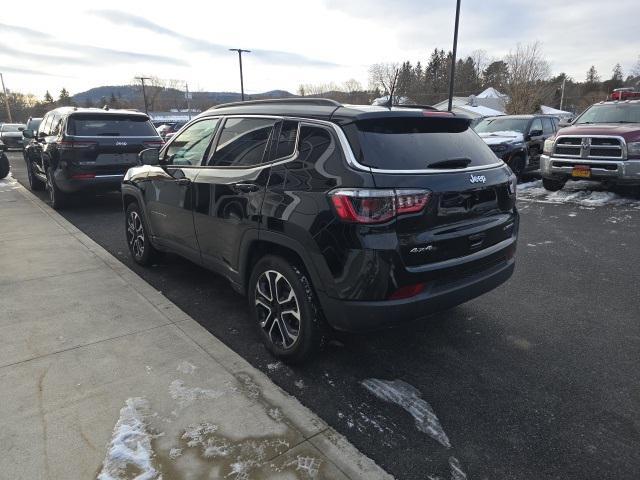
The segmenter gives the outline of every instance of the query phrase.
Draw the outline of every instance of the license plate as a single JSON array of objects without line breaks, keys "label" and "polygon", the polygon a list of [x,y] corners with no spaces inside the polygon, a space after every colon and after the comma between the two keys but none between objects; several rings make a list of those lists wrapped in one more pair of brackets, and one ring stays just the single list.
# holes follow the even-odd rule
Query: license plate
[{"label": "license plate", "polygon": [[129,165],[137,163],[137,155],[133,153],[113,153],[109,154],[99,154],[95,162],[100,165]]},{"label": "license plate", "polygon": [[586,178],[590,178],[591,176],[591,170],[589,166],[585,166],[577,165],[573,167],[572,172],[572,177]]}]

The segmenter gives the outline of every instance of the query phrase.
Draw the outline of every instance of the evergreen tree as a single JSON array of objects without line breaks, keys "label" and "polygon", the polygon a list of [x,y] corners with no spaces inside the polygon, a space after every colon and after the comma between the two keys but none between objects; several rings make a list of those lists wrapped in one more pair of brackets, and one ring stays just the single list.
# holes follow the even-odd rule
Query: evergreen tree
[{"label": "evergreen tree", "polygon": [[47,90],[44,97],[44,102],[48,104],[50,104],[54,102],[53,98],[48,90]]},{"label": "evergreen tree", "polygon": [[508,75],[508,66],[504,61],[500,60],[491,63],[484,71],[484,88],[492,87],[503,93],[506,89]]},{"label": "evergreen tree", "polygon": [[71,98],[67,90],[63,87],[61,91],[59,96],[58,103],[61,106],[68,106],[72,104]]}]

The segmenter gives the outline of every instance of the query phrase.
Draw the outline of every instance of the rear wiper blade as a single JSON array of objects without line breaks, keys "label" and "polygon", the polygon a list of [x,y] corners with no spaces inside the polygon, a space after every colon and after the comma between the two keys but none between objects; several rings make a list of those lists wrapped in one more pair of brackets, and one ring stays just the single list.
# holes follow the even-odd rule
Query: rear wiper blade
[{"label": "rear wiper blade", "polygon": [[427,165],[428,168],[433,168],[437,169],[439,168],[443,169],[450,168],[465,168],[471,163],[472,159],[461,157],[463,158],[454,158],[435,162]]}]

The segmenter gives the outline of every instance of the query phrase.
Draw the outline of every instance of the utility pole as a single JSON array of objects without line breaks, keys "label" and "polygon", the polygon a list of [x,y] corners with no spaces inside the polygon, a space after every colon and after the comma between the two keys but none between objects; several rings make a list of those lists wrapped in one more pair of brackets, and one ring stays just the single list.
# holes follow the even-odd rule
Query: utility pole
[{"label": "utility pole", "polygon": [[3,74],[1,72],[0,74],[0,80],[1,82],[4,95],[5,104],[7,112],[9,123],[13,123],[10,107],[9,101],[8,97],[3,78]]},{"label": "utility pole", "polygon": [[455,72],[457,49],[458,31],[461,0],[457,0],[456,12],[455,21],[454,36],[452,56],[452,62],[450,72],[449,98],[448,105],[448,112],[452,111],[453,94],[454,88]]},{"label": "utility pole", "polygon": [[191,95],[189,92],[188,83],[185,83],[185,96],[187,105],[188,115],[188,119],[191,120],[191,110],[190,105]]},{"label": "utility pole", "polygon": [[139,77],[134,77],[137,79],[141,81],[144,103],[145,113],[148,114],[148,110],[146,93],[145,86],[145,80],[149,80],[152,78],[148,77],[145,77],[141,76]]},{"label": "utility pole", "polygon": [[234,51],[238,52],[239,62],[240,75],[241,91],[241,100],[243,101],[245,100],[244,93],[243,79],[242,58],[242,53],[248,53],[252,52],[250,50],[238,49],[229,49],[230,51]]},{"label": "utility pole", "polygon": [[563,80],[561,90],[560,108],[558,109],[563,110],[563,103],[565,90],[566,76],[562,78],[564,79]]}]

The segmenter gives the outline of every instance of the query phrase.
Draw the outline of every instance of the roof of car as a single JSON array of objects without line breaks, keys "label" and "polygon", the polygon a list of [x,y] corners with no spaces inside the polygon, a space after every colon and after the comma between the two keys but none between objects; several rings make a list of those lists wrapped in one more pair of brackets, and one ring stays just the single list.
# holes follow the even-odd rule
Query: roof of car
[{"label": "roof of car", "polygon": [[603,101],[596,104],[594,105],[609,104],[638,104],[640,103],[640,99],[627,99],[625,100],[615,100]]},{"label": "roof of car", "polygon": [[453,113],[440,111],[430,106],[422,105],[400,105],[391,107],[367,105],[358,105],[342,104],[333,100],[317,98],[293,98],[287,99],[259,100],[224,104],[213,107],[199,115],[202,116],[225,115],[274,115],[288,117],[298,117],[329,121],[340,123],[347,123],[357,120],[387,116],[395,116],[420,117],[428,115],[424,112],[434,112],[431,114],[440,116],[463,117]]},{"label": "roof of car", "polygon": [[94,113],[107,114],[120,115],[124,114],[131,115],[136,115],[143,116],[148,118],[148,115],[142,112],[135,110],[120,109],[98,108],[93,108],[77,107],[68,106],[64,107],[59,107],[51,111],[58,112],[62,114],[71,114]]}]

